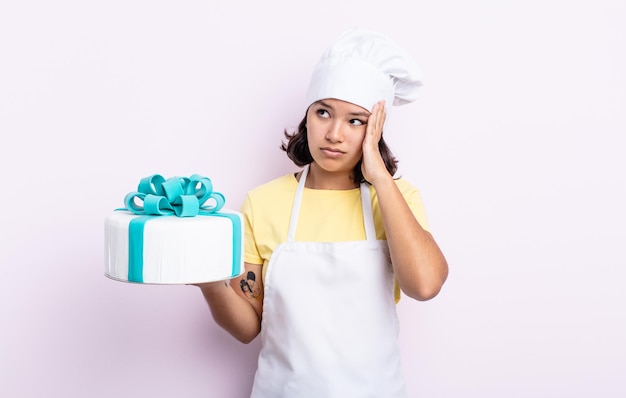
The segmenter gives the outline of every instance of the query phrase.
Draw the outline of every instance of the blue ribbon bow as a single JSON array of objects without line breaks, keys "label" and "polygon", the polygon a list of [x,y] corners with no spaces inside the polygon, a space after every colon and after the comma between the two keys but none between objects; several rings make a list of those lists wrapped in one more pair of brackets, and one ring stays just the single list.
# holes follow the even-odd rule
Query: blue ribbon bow
[{"label": "blue ribbon bow", "polygon": [[[199,214],[210,214],[219,211],[225,204],[225,196],[218,192],[213,192],[213,185],[209,178],[194,174],[190,177],[172,177],[167,180],[158,173],[141,179],[138,188],[138,192],[130,192],[125,196],[124,201],[127,209],[135,214],[142,215],[175,215],[179,217],[193,217]],[[204,204],[209,200],[215,201],[213,206]]]}]

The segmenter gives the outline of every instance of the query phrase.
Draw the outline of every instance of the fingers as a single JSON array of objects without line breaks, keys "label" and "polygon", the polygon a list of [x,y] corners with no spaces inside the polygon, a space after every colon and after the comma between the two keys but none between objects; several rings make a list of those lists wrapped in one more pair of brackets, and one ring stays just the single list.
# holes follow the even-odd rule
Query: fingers
[{"label": "fingers", "polygon": [[380,101],[374,105],[368,119],[365,137],[363,143],[363,156],[361,169],[366,180],[373,184],[375,180],[388,174],[382,157],[380,153],[378,145],[382,136],[382,131],[386,116],[385,106],[385,101]]},{"label": "fingers", "polygon": [[372,111],[368,119],[366,129],[365,137],[363,143],[363,148],[364,152],[371,151],[377,153],[378,151],[378,144],[382,136],[382,129],[386,118],[385,101],[381,100],[373,106]]},{"label": "fingers", "polygon": [[368,122],[369,134],[378,141],[382,135],[382,131],[386,117],[385,105],[385,101],[382,100],[375,104],[369,117]]},{"label": "fingers", "polygon": [[382,133],[383,126],[386,119],[386,113],[385,102],[386,101],[382,100],[377,104],[378,106],[377,129],[378,130]]}]

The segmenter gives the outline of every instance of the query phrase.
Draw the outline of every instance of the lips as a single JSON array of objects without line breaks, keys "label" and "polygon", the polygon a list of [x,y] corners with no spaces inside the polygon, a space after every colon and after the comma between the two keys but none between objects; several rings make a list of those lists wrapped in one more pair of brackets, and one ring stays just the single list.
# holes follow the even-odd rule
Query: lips
[{"label": "lips", "polygon": [[345,152],[335,148],[325,147],[320,149],[320,150],[328,156],[335,157],[345,154]]}]

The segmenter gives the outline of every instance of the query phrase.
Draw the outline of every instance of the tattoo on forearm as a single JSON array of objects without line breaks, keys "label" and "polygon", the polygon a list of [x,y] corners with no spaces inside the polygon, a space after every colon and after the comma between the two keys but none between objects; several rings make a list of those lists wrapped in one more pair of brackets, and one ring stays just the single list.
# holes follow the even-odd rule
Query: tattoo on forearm
[{"label": "tattoo on forearm", "polygon": [[254,272],[250,271],[240,280],[240,287],[242,291],[248,298],[253,299],[259,299],[261,294],[261,286],[256,281],[256,276]]}]

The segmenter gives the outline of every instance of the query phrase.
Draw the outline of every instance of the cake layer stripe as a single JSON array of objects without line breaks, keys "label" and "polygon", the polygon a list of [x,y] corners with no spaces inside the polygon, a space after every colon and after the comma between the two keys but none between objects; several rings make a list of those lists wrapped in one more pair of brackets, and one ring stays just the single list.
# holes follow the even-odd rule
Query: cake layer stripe
[{"label": "cake layer stripe", "polygon": [[[143,270],[144,248],[144,233],[145,225],[148,221],[159,218],[154,216],[139,216],[130,221],[128,229],[128,240],[129,244],[128,251],[128,282],[144,283]],[[240,217],[236,214],[208,212],[205,213],[200,210],[199,216],[214,216],[227,218],[231,221],[233,230],[232,253],[232,272],[231,276],[234,277],[241,273],[242,227]]]},{"label": "cake layer stripe", "polygon": [[218,216],[228,218],[230,219],[233,225],[233,242],[232,247],[233,253],[232,257],[233,261],[232,272],[232,276],[235,277],[241,273],[241,256],[242,244],[241,240],[242,232],[241,234],[242,229],[240,217],[236,214],[220,213],[213,213],[212,216]]},{"label": "cake layer stripe", "polygon": [[128,262],[128,281],[140,283],[143,283],[143,249],[144,243],[143,238],[144,224],[154,217],[146,216],[140,216],[130,221],[129,226],[129,244],[128,253],[129,257]]}]

